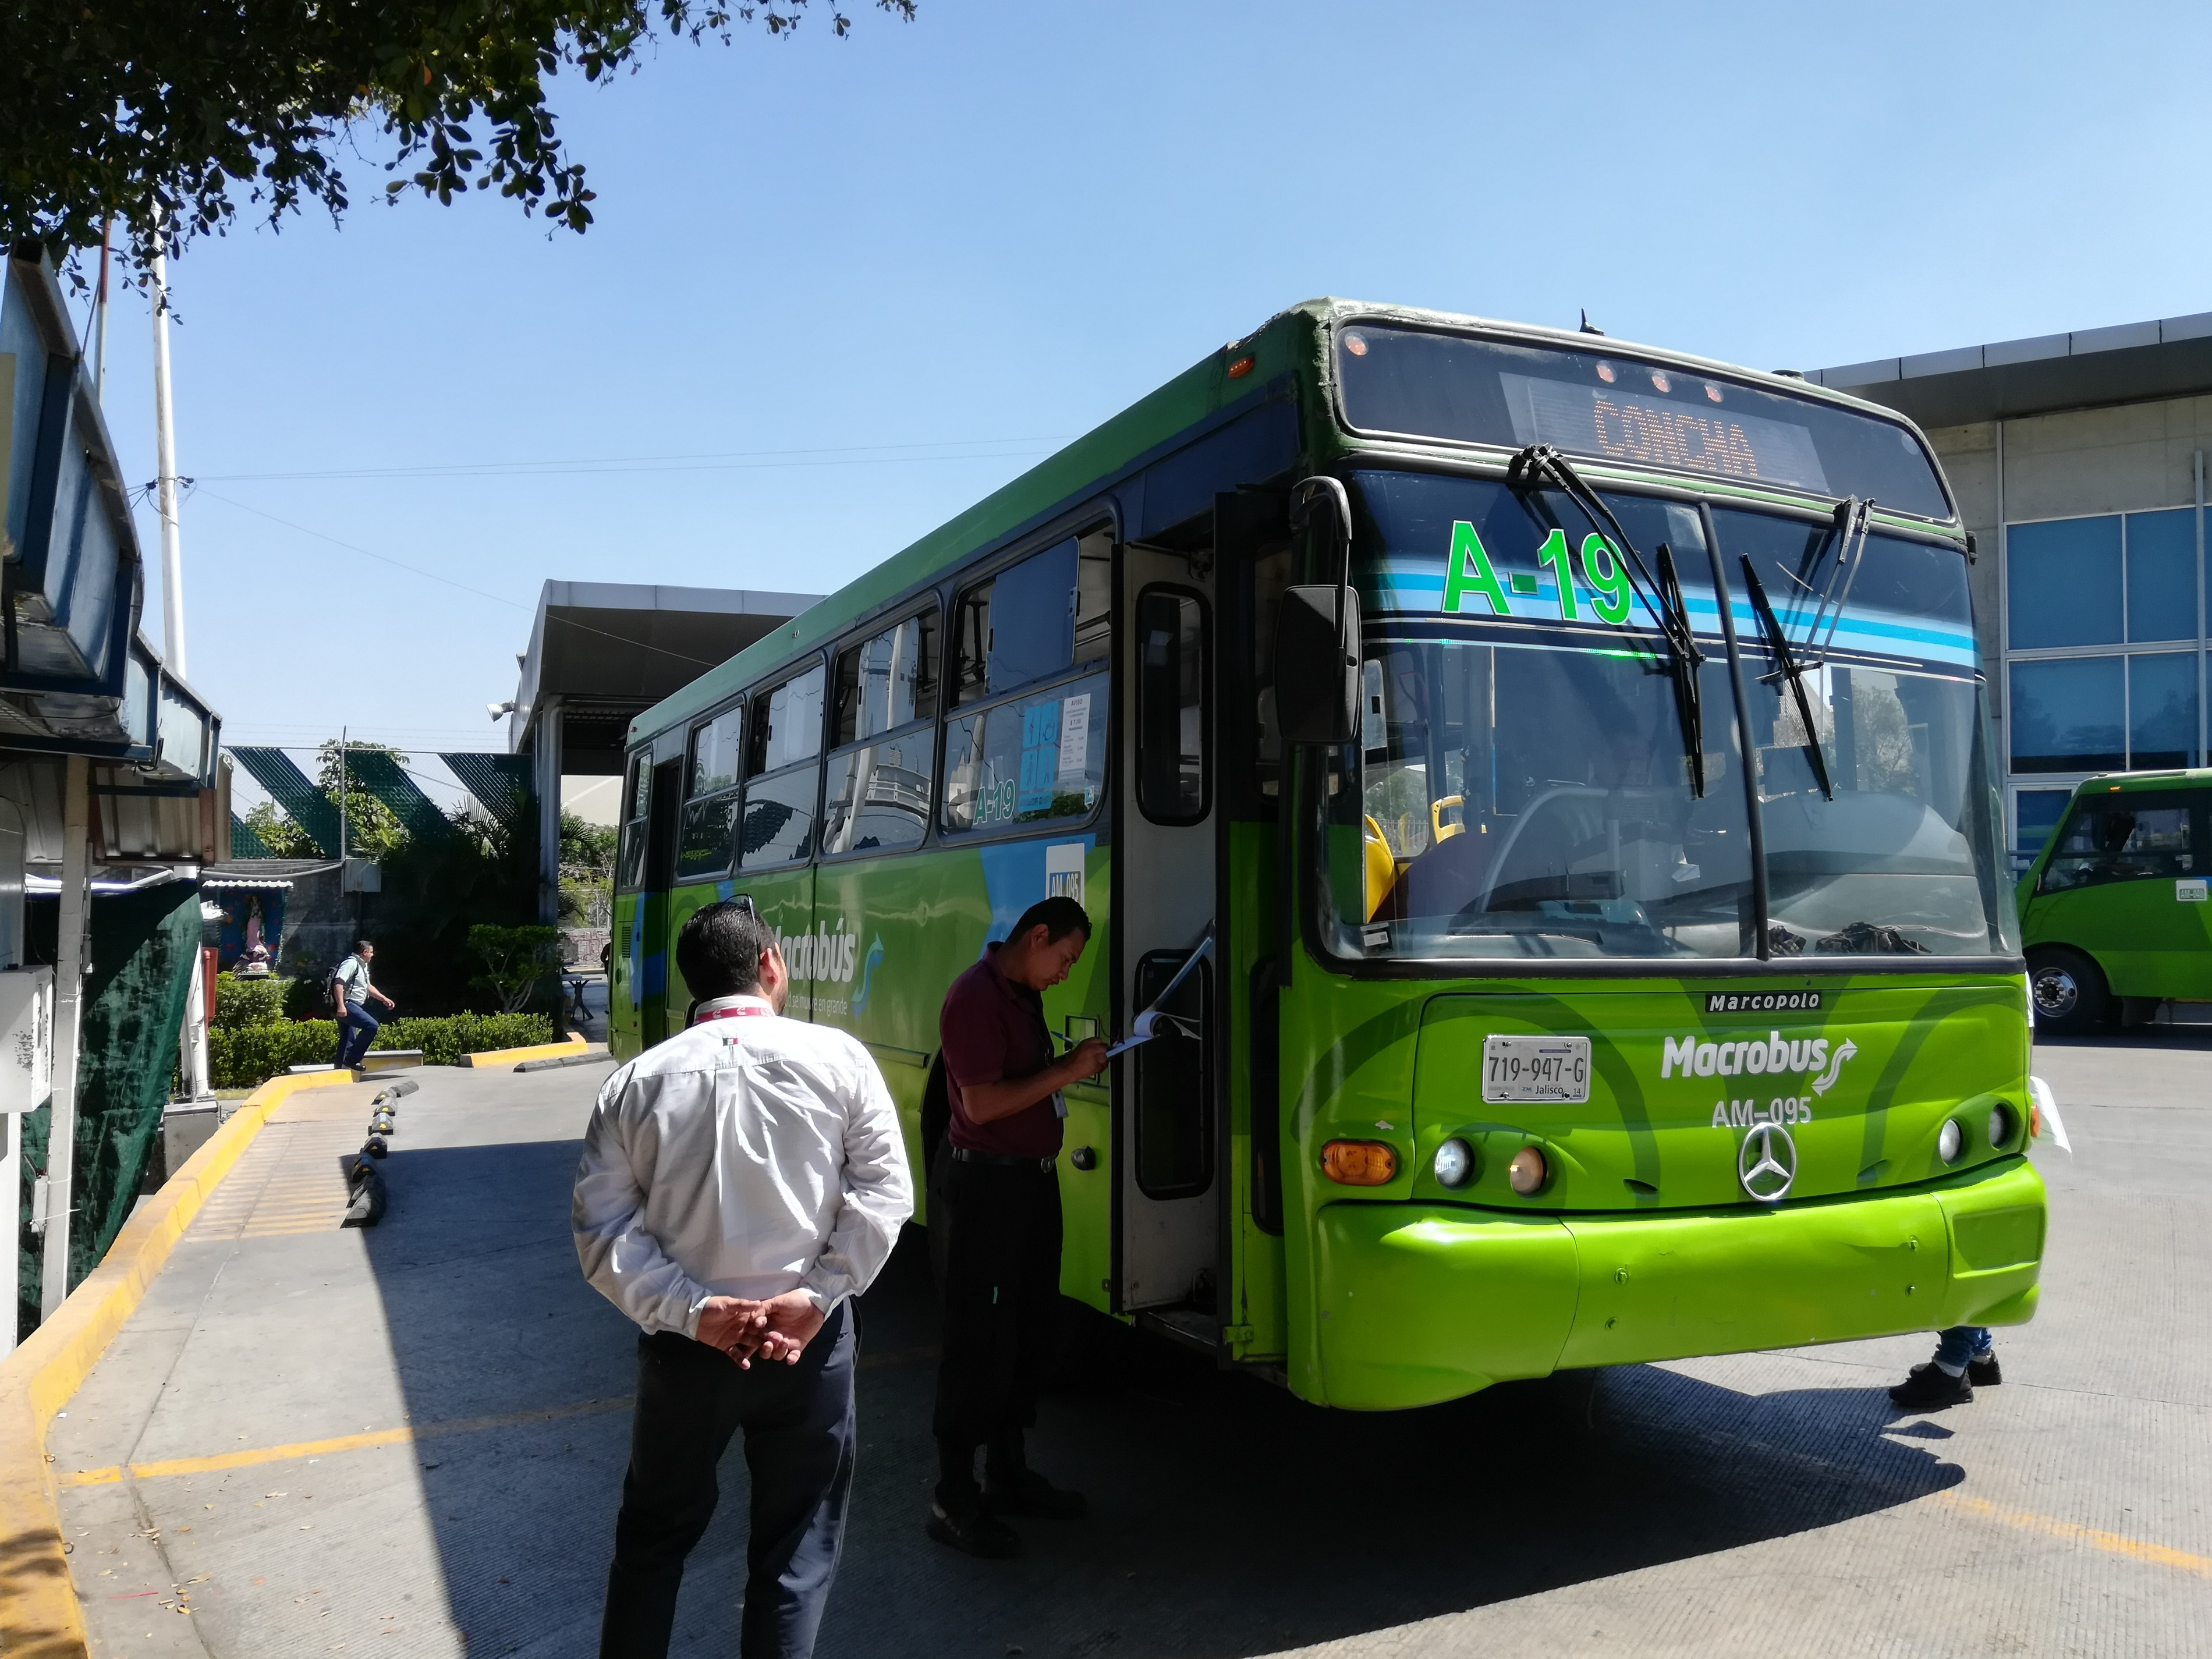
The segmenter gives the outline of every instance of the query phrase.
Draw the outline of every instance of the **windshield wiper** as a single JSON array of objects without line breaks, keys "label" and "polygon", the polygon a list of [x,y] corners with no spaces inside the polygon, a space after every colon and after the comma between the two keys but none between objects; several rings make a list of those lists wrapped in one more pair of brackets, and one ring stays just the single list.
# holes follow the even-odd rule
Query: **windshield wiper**
[{"label": "windshield wiper", "polygon": [[1749,556],[1741,559],[1748,597],[1759,619],[1771,654],[1776,659],[1779,674],[1789,684],[1806,735],[1806,750],[1816,779],[1825,797],[1832,802],[1834,793],[1803,677],[1803,668],[1793,653],[1781,624],[1765,592]]},{"label": "windshield wiper", "polygon": [[1548,479],[1571,500],[1601,535],[1607,534],[1621,556],[1623,573],[1656,623],[1668,647],[1669,669],[1683,732],[1693,795],[1702,799],[1706,791],[1698,670],[1705,659],[1696,645],[1682,597],[1672,550],[1666,543],[1657,544],[1657,574],[1656,578],[1614,515],[1564,455],[1553,446],[1537,443],[1518,452],[1508,467],[1508,486],[1521,491],[1541,487]]},{"label": "windshield wiper", "polygon": [[[1838,504],[1834,514],[1836,558],[1806,630],[1804,642],[1808,647],[1826,652],[1839,623],[1862,561],[1869,526],[1873,499],[1851,496]],[[1808,592],[1810,584],[1800,582]],[[1820,633],[1825,621],[1826,637]]]}]

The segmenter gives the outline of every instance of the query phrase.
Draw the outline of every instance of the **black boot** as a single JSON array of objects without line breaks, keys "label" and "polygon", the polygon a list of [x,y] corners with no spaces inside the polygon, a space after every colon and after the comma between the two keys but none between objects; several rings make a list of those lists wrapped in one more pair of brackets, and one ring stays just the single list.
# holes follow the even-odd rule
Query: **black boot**
[{"label": "black boot", "polygon": [[1081,1494],[1055,1487],[1044,1477],[1027,1468],[1022,1437],[1013,1434],[992,1442],[987,1455],[982,1504],[985,1510],[998,1516],[1014,1515],[1068,1521],[1087,1515],[1087,1504]]},{"label": "black boot", "polygon": [[1966,1368],[1966,1379],[1975,1388],[1999,1386],[2002,1381],[2001,1368],[1996,1354],[1992,1352],[1985,1355],[1971,1359]]},{"label": "black boot", "polygon": [[959,1510],[948,1510],[942,1502],[933,1502],[926,1529],[933,1539],[979,1559],[1006,1559],[1019,1557],[1023,1550],[1020,1537],[980,1503]]},{"label": "black boot", "polygon": [[1964,1374],[1954,1376],[1931,1361],[1913,1368],[1904,1382],[1887,1390],[1892,1400],[1899,1407],[1908,1411],[1925,1411],[1942,1409],[1957,1404],[1972,1403],[1974,1389]]}]

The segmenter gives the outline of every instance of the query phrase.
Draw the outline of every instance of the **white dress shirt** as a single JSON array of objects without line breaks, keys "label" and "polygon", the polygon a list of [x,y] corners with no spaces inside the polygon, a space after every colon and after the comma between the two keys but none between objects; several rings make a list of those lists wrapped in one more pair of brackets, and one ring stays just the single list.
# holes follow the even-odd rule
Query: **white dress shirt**
[{"label": "white dress shirt", "polygon": [[[588,1127],[574,1191],[571,1226],[587,1279],[643,1329],[695,1334],[701,1306],[713,1294],[759,1299],[803,1288],[824,1312],[874,1280],[913,1208],[911,1178],[896,1111],[876,1063],[860,1042],[837,1030],[781,1017],[757,995],[704,1002],[697,1023],[617,1069],[602,1088]],[[746,1016],[706,1018],[720,1010],[741,1008]]]}]

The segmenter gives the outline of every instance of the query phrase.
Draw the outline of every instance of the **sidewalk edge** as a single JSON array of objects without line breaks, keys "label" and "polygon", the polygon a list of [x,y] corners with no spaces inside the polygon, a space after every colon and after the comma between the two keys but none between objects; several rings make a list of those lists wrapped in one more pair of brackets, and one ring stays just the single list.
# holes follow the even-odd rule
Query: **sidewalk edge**
[{"label": "sidewalk edge", "polygon": [[581,1036],[571,1033],[565,1042],[483,1051],[461,1056],[459,1064],[474,1069],[498,1068],[528,1060],[588,1054],[595,1048]]},{"label": "sidewalk edge", "polygon": [[180,1236],[277,1105],[301,1090],[353,1084],[350,1072],[277,1078],[262,1085],[127,1224],[103,1260],[46,1322],[0,1364],[0,1650],[14,1659],[83,1659],[87,1638],[64,1550],[46,1439],[48,1423],[73,1395],[149,1288]]}]

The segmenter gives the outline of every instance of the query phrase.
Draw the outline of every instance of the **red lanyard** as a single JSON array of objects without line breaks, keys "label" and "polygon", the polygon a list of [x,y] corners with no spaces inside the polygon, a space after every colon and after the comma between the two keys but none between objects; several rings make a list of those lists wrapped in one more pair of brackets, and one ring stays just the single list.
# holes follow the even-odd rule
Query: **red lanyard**
[{"label": "red lanyard", "polygon": [[774,1011],[769,1007],[749,1004],[706,1012],[696,1016],[694,1024],[716,1019],[770,1015]]}]

